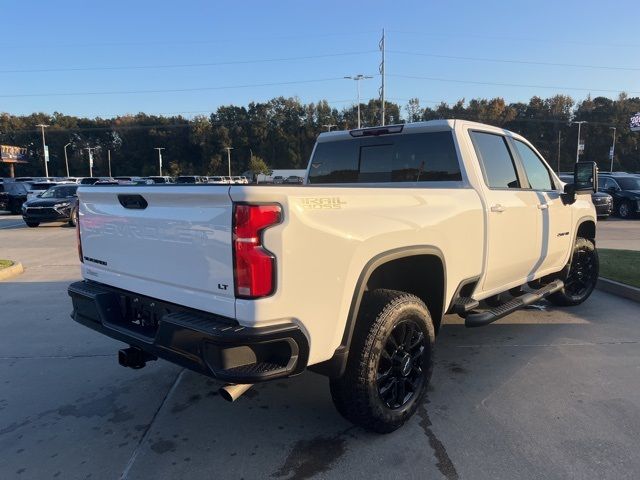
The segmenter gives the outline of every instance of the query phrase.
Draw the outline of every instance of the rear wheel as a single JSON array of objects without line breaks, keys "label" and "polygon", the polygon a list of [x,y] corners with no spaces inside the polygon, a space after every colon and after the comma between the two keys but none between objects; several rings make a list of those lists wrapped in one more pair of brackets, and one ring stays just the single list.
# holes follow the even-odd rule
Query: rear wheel
[{"label": "rear wheel", "polygon": [[31,228],[35,228],[39,226],[40,222],[26,221],[26,225]]},{"label": "rear wheel", "polygon": [[338,411],[348,420],[366,429],[381,433],[389,433],[400,427],[414,414],[425,394],[432,370],[432,359],[434,340],[434,328],[428,309],[418,297],[403,292],[379,289],[366,294],[360,316],[357,323],[345,372],[341,378],[331,380],[330,384],[332,397]]},{"label": "rear wheel", "polygon": [[577,305],[585,301],[591,294],[597,282],[599,270],[599,261],[596,249],[594,243],[590,240],[579,237],[576,241],[568,275],[564,283],[563,289],[549,296],[548,300],[557,305],[562,306],[572,306]]}]

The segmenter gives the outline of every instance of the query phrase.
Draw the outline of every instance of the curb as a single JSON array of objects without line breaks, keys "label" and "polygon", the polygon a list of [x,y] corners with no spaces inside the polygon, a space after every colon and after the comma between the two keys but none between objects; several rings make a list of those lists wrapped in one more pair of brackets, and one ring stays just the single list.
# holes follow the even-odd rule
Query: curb
[{"label": "curb", "polygon": [[16,276],[24,272],[24,268],[20,262],[17,262],[10,266],[0,270],[0,281],[5,280],[14,276]]},{"label": "curb", "polygon": [[631,286],[605,278],[599,277],[596,288],[602,291],[626,298],[640,303],[640,288]]}]

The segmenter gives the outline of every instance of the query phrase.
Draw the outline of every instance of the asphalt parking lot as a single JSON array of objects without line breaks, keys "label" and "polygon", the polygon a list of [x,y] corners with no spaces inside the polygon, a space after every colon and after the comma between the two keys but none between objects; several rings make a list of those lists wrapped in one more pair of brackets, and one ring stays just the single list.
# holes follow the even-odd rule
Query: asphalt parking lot
[{"label": "asphalt parking lot", "polygon": [[[466,330],[457,317],[447,318],[438,340],[437,362],[427,402],[404,428],[387,436],[370,434],[350,425],[336,413],[330,399],[327,379],[312,373],[255,387],[233,405],[219,398],[216,382],[159,360],[138,372],[118,366],[115,352],[123,345],[74,323],[69,316],[71,306],[65,288],[80,276],[73,229],[56,224],[27,229],[19,217],[0,215],[0,256],[23,262],[25,273],[0,285],[0,479],[119,479],[239,479],[372,478],[564,479],[569,478],[636,479],[640,468],[640,305],[597,291],[585,305],[564,310],[547,305],[520,312],[482,329]],[[600,224],[603,235],[614,226],[621,222],[614,220]],[[627,223],[640,229],[640,220]]]}]

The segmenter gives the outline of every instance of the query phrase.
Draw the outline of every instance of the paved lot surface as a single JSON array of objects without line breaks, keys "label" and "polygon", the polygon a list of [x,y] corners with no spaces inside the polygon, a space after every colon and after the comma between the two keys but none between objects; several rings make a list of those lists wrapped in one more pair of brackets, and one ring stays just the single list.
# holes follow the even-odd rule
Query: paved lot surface
[{"label": "paved lot surface", "polygon": [[571,309],[526,310],[488,327],[467,331],[456,317],[448,318],[438,341],[438,359],[427,403],[405,428],[386,436],[372,435],[348,424],[333,410],[326,378],[310,373],[254,388],[233,405],[218,398],[217,383],[159,360],[139,372],[118,367],[115,353],[122,345],[72,322],[66,285],[79,277],[73,229],[54,225],[28,230],[17,217],[0,216],[0,255],[23,261],[25,274],[0,284],[0,479],[170,479],[181,478],[200,479],[411,478],[482,479],[637,479],[640,468],[640,306],[597,291],[585,305]]},{"label": "paved lot surface", "polygon": [[634,250],[640,250],[640,218],[629,220],[623,220],[615,217],[611,217],[605,221],[598,222],[597,233],[597,241],[598,247],[603,248]]}]

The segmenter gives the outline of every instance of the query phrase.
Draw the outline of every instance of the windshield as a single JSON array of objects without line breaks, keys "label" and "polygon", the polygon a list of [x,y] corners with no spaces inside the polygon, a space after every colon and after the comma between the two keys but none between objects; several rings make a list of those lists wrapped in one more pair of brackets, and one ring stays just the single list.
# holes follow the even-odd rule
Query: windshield
[{"label": "windshield", "polygon": [[56,184],[46,182],[48,183],[33,183],[31,186],[30,190],[46,190],[50,188]]},{"label": "windshield", "polygon": [[41,195],[41,198],[65,198],[72,197],[76,195],[76,191],[78,187],[74,185],[75,186],[60,186],[54,187],[49,189]]},{"label": "windshield", "polygon": [[620,186],[624,190],[640,190],[640,178],[628,177],[623,178],[618,178],[616,179]]},{"label": "windshield", "polygon": [[22,195],[26,194],[28,188],[30,188],[30,184],[20,183],[8,183],[5,188],[10,194],[17,195]]}]

